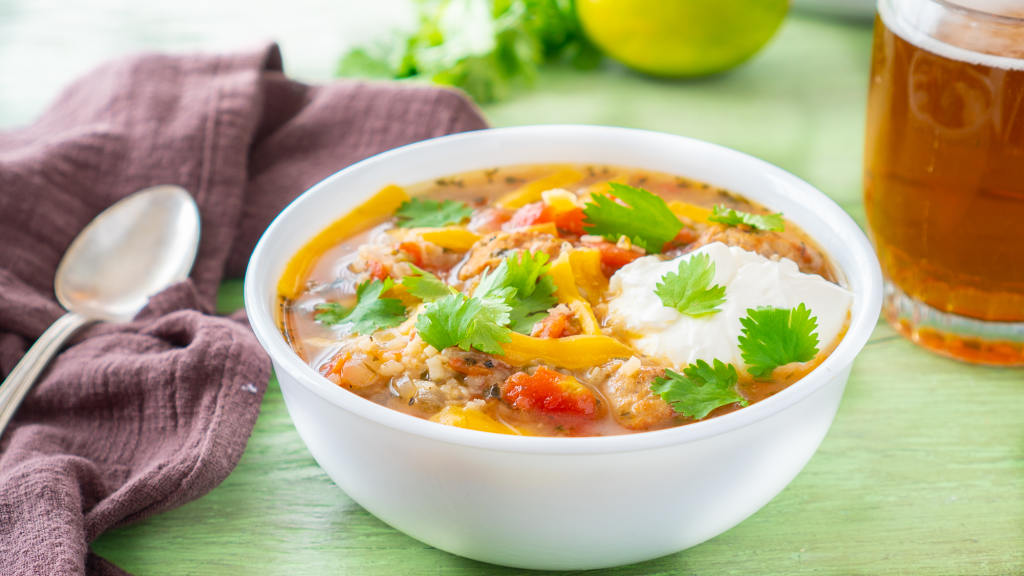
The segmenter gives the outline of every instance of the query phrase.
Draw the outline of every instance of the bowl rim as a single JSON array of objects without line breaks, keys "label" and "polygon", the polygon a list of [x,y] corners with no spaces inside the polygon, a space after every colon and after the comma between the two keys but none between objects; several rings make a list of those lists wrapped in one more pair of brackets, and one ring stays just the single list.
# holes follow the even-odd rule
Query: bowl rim
[{"label": "bowl rim", "polygon": [[[768,162],[730,148],[690,137],[641,129],[588,125],[557,124],[492,128],[447,135],[402,146],[367,158],[330,175],[301,194],[278,214],[261,236],[249,260],[244,281],[245,308],[252,330],[278,370],[285,371],[310,392],[353,415],[401,432],[445,443],[505,452],[547,454],[591,454],[649,450],[697,441],[748,426],[785,410],[818,391],[850,367],[876,326],[882,303],[882,279],[880,267],[870,242],[852,218],[834,201],[809,183]],[[277,279],[269,276],[273,272],[265,262],[273,238],[303,203],[311,201],[318,191],[371,166],[395,161],[424,149],[459,142],[503,137],[506,133],[539,132],[617,132],[640,138],[671,137],[733,157],[783,183],[788,197],[799,191],[802,202],[813,204],[815,212],[836,230],[842,229],[851,241],[845,248],[852,256],[850,265],[841,272],[849,277],[850,268],[865,276],[861,292],[854,294],[864,302],[851,316],[847,332],[829,356],[804,377],[772,396],[742,409],[711,419],[659,430],[608,436],[576,437],[550,437],[505,435],[460,428],[433,422],[385,407],[335,385],[307,364],[289,347],[275,324],[273,311],[259,299],[259,283],[277,284]]]}]

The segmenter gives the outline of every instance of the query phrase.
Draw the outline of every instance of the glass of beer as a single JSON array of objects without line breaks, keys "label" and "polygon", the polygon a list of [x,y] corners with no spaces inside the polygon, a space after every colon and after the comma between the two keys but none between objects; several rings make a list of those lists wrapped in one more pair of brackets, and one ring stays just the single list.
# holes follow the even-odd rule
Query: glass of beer
[{"label": "glass of beer", "polygon": [[869,229],[887,280],[884,316],[898,331],[931,350],[969,362],[1006,365],[1024,365],[1024,0],[879,0],[874,37],[865,146],[864,197]]}]

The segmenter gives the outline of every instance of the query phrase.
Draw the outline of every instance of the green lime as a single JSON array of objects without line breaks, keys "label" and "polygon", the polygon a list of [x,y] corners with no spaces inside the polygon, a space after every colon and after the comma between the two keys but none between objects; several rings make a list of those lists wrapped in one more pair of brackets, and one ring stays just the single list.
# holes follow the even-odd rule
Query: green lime
[{"label": "green lime", "polygon": [[591,41],[611,57],[636,70],[658,76],[681,77],[706,75],[734,67],[755,54],[774,34],[784,18],[789,6],[789,0],[576,0],[577,12],[585,32]]}]

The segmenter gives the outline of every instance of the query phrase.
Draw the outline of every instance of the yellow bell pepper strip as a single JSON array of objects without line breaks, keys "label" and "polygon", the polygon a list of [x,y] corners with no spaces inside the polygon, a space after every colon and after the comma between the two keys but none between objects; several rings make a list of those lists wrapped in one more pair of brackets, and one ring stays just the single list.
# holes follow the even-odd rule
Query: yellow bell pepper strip
[{"label": "yellow bell pepper strip", "polygon": [[591,302],[597,302],[608,288],[608,280],[605,276],[602,267],[602,259],[600,250],[593,248],[572,250],[568,253],[574,279],[578,288],[582,290],[582,294]]},{"label": "yellow bell pepper strip", "polygon": [[554,236],[559,236],[556,225],[552,222],[548,222],[529,226],[519,230],[540,234],[548,234]]},{"label": "yellow bell pepper strip", "polygon": [[579,321],[584,334],[601,334],[600,326],[598,322],[591,306],[586,300],[578,299],[567,303],[567,305]]},{"label": "yellow bell pepper strip", "polygon": [[400,205],[411,198],[404,189],[395,185],[390,185],[383,188],[361,204],[320,232],[304,245],[288,262],[282,275],[279,280],[277,289],[280,296],[289,299],[295,298],[302,290],[315,260],[325,251],[350,236],[380,222],[393,215]]},{"label": "yellow bell pepper strip", "polygon": [[499,358],[510,365],[521,366],[536,362],[569,369],[582,369],[598,365],[615,358],[627,358],[634,355],[634,351],[628,346],[610,336],[585,334],[558,338],[539,338],[513,332],[509,334],[510,341],[502,345],[504,355]]},{"label": "yellow bell pepper strip", "polygon": [[481,411],[460,406],[451,405],[446,407],[430,418],[431,421],[447,425],[486,432],[514,435],[524,435],[519,430],[495,419]]},{"label": "yellow bell pepper strip", "polygon": [[420,229],[416,231],[417,235],[424,240],[453,251],[460,252],[466,252],[477,242],[481,239],[481,236],[461,226],[448,226],[450,227]]},{"label": "yellow bell pepper strip", "polygon": [[569,251],[563,251],[550,265],[548,272],[551,276],[555,284],[556,288],[555,294],[559,301],[565,303],[581,299],[581,296],[576,286],[574,275],[570,262]]},{"label": "yellow bell pepper strip", "polygon": [[580,207],[577,196],[572,192],[562,189],[551,189],[542,192],[542,200],[556,215],[561,213],[570,211]]},{"label": "yellow bell pepper strip", "polygon": [[695,222],[704,222],[708,221],[708,217],[712,215],[712,210],[689,203],[680,201],[670,201],[668,204],[669,209],[677,216],[685,217]]},{"label": "yellow bell pepper strip", "polygon": [[570,168],[566,168],[547,176],[527,183],[516,190],[505,195],[496,202],[497,206],[507,209],[514,210],[531,203],[540,201],[544,191],[556,188],[562,188],[573,184],[583,179],[583,175],[577,170]]},{"label": "yellow bell pepper strip", "polygon": [[556,286],[555,294],[559,301],[568,305],[579,321],[584,334],[600,334],[600,328],[589,303],[583,299],[577,288],[575,276],[570,262],[571,252],[567,251],[562,253],[550,266],[548,272],[551,276]]}]

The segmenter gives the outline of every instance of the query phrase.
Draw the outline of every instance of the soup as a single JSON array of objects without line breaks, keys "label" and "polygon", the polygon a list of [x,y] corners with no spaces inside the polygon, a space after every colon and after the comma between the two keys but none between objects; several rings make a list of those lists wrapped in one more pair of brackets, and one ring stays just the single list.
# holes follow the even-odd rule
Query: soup
[{"label": "soup", "polygon": [[826,255],[794,224],[737,194],[679,176],[611,166],[533,165],[498,168],[456,175],[407,187],[388,186],[314,238],[291,260],[279,283],[279,322],[286,339],[301,358],[333,383],[382,406],[445,424],[497,433],[552,436],[610,435],[661,429],[719,416],[769,397],[801,378],[823,360],[845,332],[851,297]]}]

